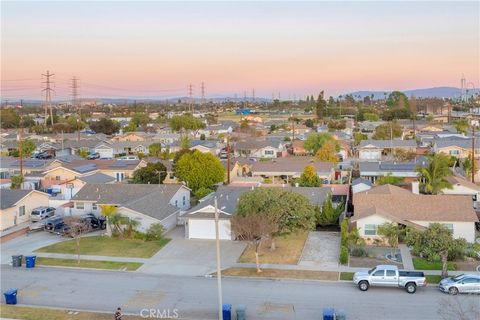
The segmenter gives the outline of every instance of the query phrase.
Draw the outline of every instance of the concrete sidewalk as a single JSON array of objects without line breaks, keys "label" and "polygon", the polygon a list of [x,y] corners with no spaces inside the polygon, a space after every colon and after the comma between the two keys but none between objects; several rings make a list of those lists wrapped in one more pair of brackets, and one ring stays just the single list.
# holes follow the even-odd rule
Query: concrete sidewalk
[{"label": "concrete sidewalk", "polygon": [[413,260],[411,255],[410,250],[405,244],[399,244],[398,248],[399,248],[401,254],[402,260],[403,265],[404,269],[409,270],[414,270]]},{"label": "concrete sidewalk", "polygon": [[[83,260],[107,261],[122,262],[133,262],[146,263],[151,259],[147,258],[124,257],[107,256],[87,255],[80,255],[80,258]],[[69,254],[47,253],[42,253],[38,252],[33,254],[39,257],[49,258],[68,259],[72,259],[77,260],[77,254]]]}]

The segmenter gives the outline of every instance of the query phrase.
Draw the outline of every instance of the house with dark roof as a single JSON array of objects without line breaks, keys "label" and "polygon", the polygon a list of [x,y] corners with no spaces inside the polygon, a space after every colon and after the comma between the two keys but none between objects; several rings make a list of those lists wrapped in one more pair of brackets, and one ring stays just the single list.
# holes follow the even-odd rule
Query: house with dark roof
[{"label": "house with dark roof", "polygon": [[29,222],[32,210],[40,206],[49,206],[49,195],[45,193],[35,190],[6,189],[0,191],[0,231],[3,231],[21,224]]},{"label": "house with dark roof", "polygon": [[[182,215],[181,218],[185,224],[185,234],[188,239],[215,239],[216,235],[215,226],[215,212],[214,199],[217,198],[217,205],[219,217],[219,237],[223,240],[232,240],[235,238],[231,230],[231,218],[236,212],[237,204],[241,195],[246,192],[253,189],[250,187],[228,186],[219,186],[217,191],[200,200],[197,205]],[[332,189],[328,187],[313,188],[301,187],[289,187],[282,188],[286,190],[304,195],[310,201],[312,205],[321,206],[327,197],[332,193]]]},{"label": "house with dark roof", "polygon": [[408,162],[384,161],[377,161],[373,162],[367,161],[359,162],[360,177],[375,183],[379,176],[380,177],[390,175],[394,177],[398,177],[403,178],[408,181],[416,180],[418,176],[417,167],[424,167],[428,165],[427,161],[424,157],[420,157],[415,160]]},{"label": "house with dark roof", "polygon": [[139,221],[140,225],[139,230],[144,231],[153,223],[161,223],[167,231],[173,228],[177,225],[177,219],[181,211],[190,209],[190,189],[182,184],[162,184],[158,185],[148,184],[86,184],[72,199],[74,206],[72,210],[73,214],[93,213],[97,215],[101,214],[101,205],[112,205],[118,207],[118,212],[123,215]]},{"label": "house with dark roof", "polygon": [[382,238],[377,234],[378,226],[386,222],[394,222],[400,225],[421,229],[428,227],[432,223],[441,223],[451,230],[455,238],[463,238],[469,242],[475,242],[475,223],[478,222],[478,218],[472,206],[471,196],[453,195],[429,195],[417,194],[396,186],[388,185],[383,185],[353,195],[354,214],[351,221],[358,230],[361,236],[368,240]]},{"label": "house with dark roof", "polygon": [[[465,159],[471,154],[472,150],[472,138],[449,138],[437,139],[433,141],[433,151],[436,153],[442,153],[448,155],[453,156],[459,159]],[[475,158],[480,158],[480,139],[476,138],[475,141]]]}]

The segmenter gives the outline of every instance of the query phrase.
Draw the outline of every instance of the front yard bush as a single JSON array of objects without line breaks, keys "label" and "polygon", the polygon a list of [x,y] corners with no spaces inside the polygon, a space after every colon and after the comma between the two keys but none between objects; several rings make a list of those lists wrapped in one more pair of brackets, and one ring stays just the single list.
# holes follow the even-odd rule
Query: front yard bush
[{"label": "front yard bush", "polygon": [[353,247],[355,248],[351,249],[351,255],[355,257],[362,257],[367,256],[367,252],[366,252],[365,248],[359,247]]},{"label": "front yard bush", "polygon": [[347,219],[344,219],[341,223],[341,246],[344,246],[348,248],[348,223]]},{"label": "front yard bush", "polygon": [[341,264],[346,265],[348,262],[348,248],[345,246],[341,246],[340,253],[340,259],[339,259]]},{"label": "front yard bush", "polygon": [[147,241],[151,241],[162,240],[163,238],[164,228],[162,224],[158,223],[155,223],[151,225],[146,232],[145,236],[145,240]]}]

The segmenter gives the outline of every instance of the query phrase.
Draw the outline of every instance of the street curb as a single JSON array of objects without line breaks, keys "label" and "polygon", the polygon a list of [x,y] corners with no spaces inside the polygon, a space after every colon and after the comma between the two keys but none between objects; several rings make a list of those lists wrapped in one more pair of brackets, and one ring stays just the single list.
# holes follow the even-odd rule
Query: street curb
[{"label": "street curb", "polygon": [[[285,281],[283,280],[290,281],[313,282],[337,283],[338,282],[348,282],[350,281],[338,280],[330,280],[310,279],[306,279],[286,278],[281,278],[261,277],[257,277],[237,276],[226,276],[222,275],[222,278],[241,279],[258,280],[279,281]],[[211,276],[211,278],[216,278],[216,276]]]},{"label": "street curb", "polygon": [[65,269],[84,270],[104,271],[115,272],[134,273],[138,272],[137,271],[127,270],[118,270],[110,269],[92,268],[80,267],[64,266],[60,266],[42,265],[38,265],[37,263],[36,267],[41,268],[50,268]]}]

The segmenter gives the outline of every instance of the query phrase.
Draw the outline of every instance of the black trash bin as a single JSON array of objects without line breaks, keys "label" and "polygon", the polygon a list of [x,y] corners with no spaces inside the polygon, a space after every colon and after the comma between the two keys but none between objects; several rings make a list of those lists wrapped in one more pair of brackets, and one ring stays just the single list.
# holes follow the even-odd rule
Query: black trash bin
[{"label": "black trash bin", "polygon": [[5,291],[4,293],[6,304],[15,305],[17,304],[17,289],[12,288]]},{"label": "black trash bin", "polygon": [[12,258],[12,266],[15,267],[21,267],[22,265],[22,260],[23,256],[21,255],[13,255]]},{"label": "black trash bin", "polygon": [[223,320],[231,320],[231,311],[232,305],[230,304],[223,304],[222,309],[223,316]]},{"label": "black trash bin", "polygon": [[238,305],[236,309],[236,314],[237,318],[235,319],[240,320],[246,320],[246,306],[244,305]]},{"label": "black trash bin", "polygon": [[26,256],[25,260],[26,262],[26,268],[34,268],[35,266],[36,256]]}]

